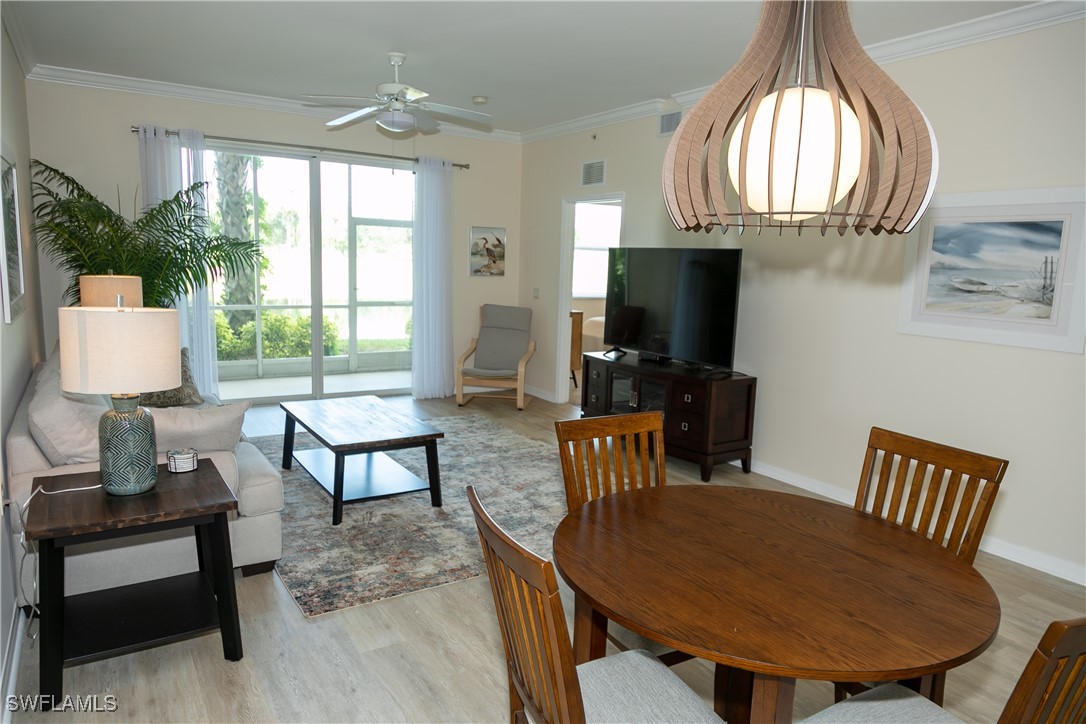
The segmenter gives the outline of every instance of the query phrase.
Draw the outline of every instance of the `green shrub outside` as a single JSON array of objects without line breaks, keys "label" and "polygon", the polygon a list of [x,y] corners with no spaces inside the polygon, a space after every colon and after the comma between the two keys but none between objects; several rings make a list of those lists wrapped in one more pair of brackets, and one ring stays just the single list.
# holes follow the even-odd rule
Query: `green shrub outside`
[{"label": "green shrub outside", "polygon": [[[311,319],[308,315],[295,318],[280,314],[262,315],[263,359],[310,358],[310,335]],[[245,322],[236,332],[229,324],[223,310],[216,310],[215,319],[218,357],[218,361],[251,360],[256,359],[256,321]],[[324,331],[323,355],[328,356],[346,354],[346,340],[340,340],[338,326],[331,318],[323,317]],[[358,352],[396,351],[410,349],[410,337],[406,339],[376,339],[358,340]]]}]

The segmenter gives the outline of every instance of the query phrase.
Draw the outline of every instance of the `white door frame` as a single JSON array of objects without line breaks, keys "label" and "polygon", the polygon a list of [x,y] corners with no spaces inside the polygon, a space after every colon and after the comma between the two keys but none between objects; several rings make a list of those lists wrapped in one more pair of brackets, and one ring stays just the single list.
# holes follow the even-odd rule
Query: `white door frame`
[{"label": "white door frame", "polygon": [[568,196],[562,198],[559,267],[557,286],[556,319],[557,341],[556,375],[555,388],[559,402],[567,402],[569,385],[571,344],[572,275],[574,244],[574,217],[576,204],[591,201],[617,201],[624,207],[620,223],[620,246],[624,237],[625,218],[625,192],[595,193],[584,192]]}]

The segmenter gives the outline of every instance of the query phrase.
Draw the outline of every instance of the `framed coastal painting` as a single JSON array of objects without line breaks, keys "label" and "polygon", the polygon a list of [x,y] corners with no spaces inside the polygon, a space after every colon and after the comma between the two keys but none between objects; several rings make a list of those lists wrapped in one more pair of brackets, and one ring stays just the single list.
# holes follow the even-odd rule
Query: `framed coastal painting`
[{"label": "framed coastal painting", "polygon": [[5,148],[0,156],[2,167],[3,238],[0,247],[3,264],[3,274],[0,280],[4,321],[9,324],[20,314],[25,303],[25,283],[21,240],[16,167],[10,159],[15,157]]},{"label": "framed coastal painting", "polygon": [[1086,336],[1086,313],[1083,301],[1084,284],[1083,221],[1086,189],[1063,188],[943,196],[935,198],[921,224],[919,234],[907,244],[899,324],[899,332],[1068,352],[1082,353]]},{"label": "framed coastal painting", "polygon": [[473,226],[470,231],[469,244],[469,268],[471,276],[505,276],[506,245],[508,240],[505,228],[493,227]]}]

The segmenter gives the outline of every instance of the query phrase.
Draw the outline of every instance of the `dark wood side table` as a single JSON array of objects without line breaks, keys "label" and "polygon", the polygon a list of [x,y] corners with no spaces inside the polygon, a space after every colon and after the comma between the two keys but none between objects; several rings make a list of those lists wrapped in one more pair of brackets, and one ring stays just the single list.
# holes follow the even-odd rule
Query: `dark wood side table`
[{"label": "dark wood side table", "polygon": [[[155,488],[134,496],[110,496],[101,489],[73,490],[99,484],[99,471],[35,478],[34,485],[48,492],[72,491],[54,495],[37,492],[29,507],[25,530],[26,539],[38,542],[40,617],[40,693],[45,696],[44,709],[63,695],[63,668],[162,645],[218,629],[222,638],[224,657],[234,662],[243,658],[227,514],[237,509],[237,501],[211,460],[200,460],[195,471],[173,474],[160,464]],[[64,562],[66,546],[187,526],[194,527],[199,564],[196,572],[66,597],[64,591]]]}]

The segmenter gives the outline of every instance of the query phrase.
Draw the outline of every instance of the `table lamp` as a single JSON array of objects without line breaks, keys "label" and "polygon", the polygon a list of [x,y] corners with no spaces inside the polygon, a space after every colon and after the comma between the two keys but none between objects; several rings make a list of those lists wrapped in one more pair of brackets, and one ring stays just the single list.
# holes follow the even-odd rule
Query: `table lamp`
[{"label": "table lamp", "polygon": [[79,275],[80,306],[89,307],[143,307],[142,278],[138,276],[109,274],[107,275]]},{"label": "table lamp", "polygon": [[180,384],[180,358],[179,317],[176,309],[116,307],[65,307],[59,309],[60,362],[61,389],[67,392],[111,395],[112,409],[105,412],[99,422],[100,468],[102,485],[108,494],[131,495],[149,491],[157,481],[157,454],[153,416],[139,405],[140,393],[174,388]]}]

